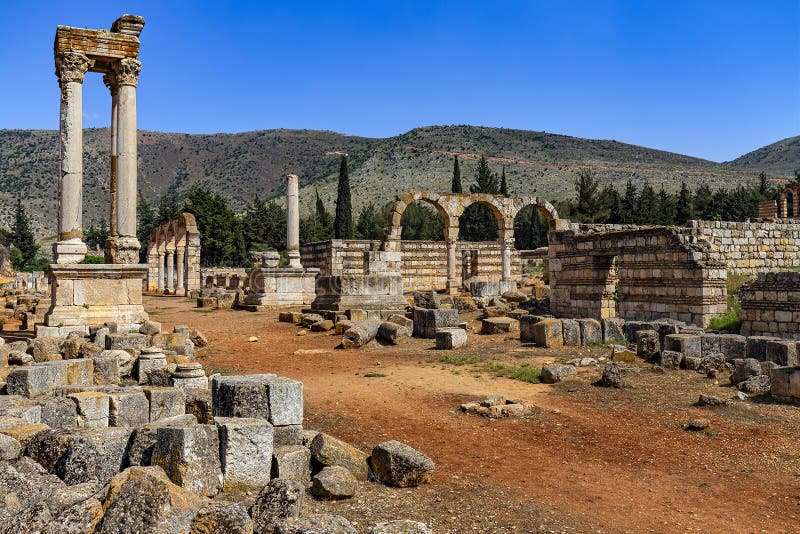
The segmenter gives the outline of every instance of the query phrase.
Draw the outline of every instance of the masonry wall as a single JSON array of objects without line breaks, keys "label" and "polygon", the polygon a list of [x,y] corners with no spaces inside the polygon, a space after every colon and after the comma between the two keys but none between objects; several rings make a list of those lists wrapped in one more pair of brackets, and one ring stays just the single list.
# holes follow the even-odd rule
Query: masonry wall
[{"label": "masonry wall", "polygon": [[[401,241],[401,249],[403,256],[401,272],[404,282],[404,291],[444,289],[447,281],[447,253],[445,241]],[[315,267],[320,269],[320,276],[342,275],[363,273],[365,268],[365,254],[371,250],[379,250],[381,241],[359,240],[331,240],[322,242],[302,244],[301,249],[301,261],[304,267]],[[456,248],[456,275],[459,280],[463,280],[465,252],[474,251],[477,255],[477,261],[467,263],[468,274],[474,266],[474,274],[478,280],[499,280],[501,275],[501,256],[499,243],[493,242],[458,242]],[[521,260],[518,252],[512,249],[512,278],[518,279],[521,275]]]},{"label": "masonry wall", "polygon": [[800,273],[794,272],[781,272],[777,273],[761,273],[756,280],[742,286],[739,293],[741,304],[740,317],[742,321],[741,334],[749,336],[753,335],[782,337],[788,339],[800,340]]},{"label": "masonry wall", "polygon": [[690,221],[688,227],[698,239],[706,241],[712,246],[711,257],[716,260],[724,262],[731,271],[742,274],[755,274],[759,272],[785,270],[800,266],[800,226],[797,222],[784,219],[772,222],[733,222],[711,221]]}]

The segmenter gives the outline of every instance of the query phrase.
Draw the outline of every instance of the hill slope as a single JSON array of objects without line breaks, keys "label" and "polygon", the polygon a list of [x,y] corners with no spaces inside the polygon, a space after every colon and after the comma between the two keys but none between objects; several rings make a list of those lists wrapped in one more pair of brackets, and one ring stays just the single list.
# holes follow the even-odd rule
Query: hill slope
[{"label": "hill slope", "polygon": [[[224,195],[235,209],[241,210],[256,196],[267,199],[282,194],[282,175],[296,173],[302,180],[301,201],[305,211],[312,206],[314,187],[332,211],[335,195],[340,153],[348,153],[355,209],[370,201],[381,204],[412,188],[449,190],[454,154],[462,159],[462,178],[465,189],[473,182],[477,155],[486,154],[497,173],[505,165],[511,194],[539,194],[554,200],[573,196],[573,181],[580,167],[592,167],[603,183],[610,181],[621,188],[628,178],[675,191],[683,180],[691,184],[708,183],[711,187],[728,186],[749,182],[762,169],[757,160],[747,165],[737,161],[725,164],[608,140],[592,140],[539,132],[467,126],[436,126],[419,128],[392,138],[370,139],[323,131],[299,130],[271,130],[229,134],[195,135],[141,131],[139,137],[139,183],[141,194],[154,202],[170,187],[183,194],[195,187],[204,187]],[[24,198],[40,235],[55,233],[57,199],[58,148],[57,131],[30,130],[0,130],[0,224],[7,225],[17,196]],[[84,225],[107,218],[109,138],[108,129],[87,129],[84,133]],[[790,172],[779,170],[795,166],[775,165],[772,177],[789,176]],[[780,157],[775,153],[764,162],[778,161]]]},{"label": "hill slope", "polygon": [[748,153],[728,163],[728,165],[739,168],[778,174],[787,175],[792,175],[794,171],[800,169],[800,135],[779,141]]}]

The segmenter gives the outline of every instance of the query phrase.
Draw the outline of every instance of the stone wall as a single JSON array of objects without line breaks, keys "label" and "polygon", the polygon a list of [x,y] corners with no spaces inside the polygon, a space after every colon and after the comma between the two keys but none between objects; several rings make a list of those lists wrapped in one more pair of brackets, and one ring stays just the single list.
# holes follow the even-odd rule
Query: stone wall
[{"label": "stone wall", "polygon": [[236,289],[245,288],[248,278],[247,273],[245,268],[222,267],[218,268],[201,267],[200,272],[200,278],[203,288]]},{"label": "stone wall", "polygon": [[800,272],[780,272],[778,273],[760,273],[757,279],[741,287],[740,292],[742,326],[741,331],[742,335],[772,336],[800,340]]},{"label": "stone wall", "polygon": [[[375,240],[331,240],[322,242],[302,244],[301,249],[301,261],[304,267],[320,268],[320,276],[351,275],[365,273],[367,252],[380,250],[381,241]],[[401,241],[402,259],[401,273],[403,277],[404,291],[443,289],[447,284],[447,253],[445,241]],[[496,242],[458,242],[456,248],[456,275],[459,280],[464,280],[466,274],[476,276],[478,280],[499,280],[501,276],[501,256],[500,245]],[[512,277],[518,279],[521,275],[521,260],[518,252],[514,250],[511,257]]]},{"label": "stone wall", "polygon": [[690,221],[688,227],[699,240],[703,240],[712,245],[711,258],[724,262],[730,271],[742,274],[755,274],[759,272],[784,270],[800,266],[800,223],[784,219],[771,222],[733,222],[711,221]]},{"label": "stone wall", "polygon": [[551,291],[551,312],[560,317],[587,317],[599,319],[618,316],[627,320],[648,320],[666,317],[706,327],[713,316],[724,313],[726,309],[726,265],[714,256],[710,245],[695,238],[690,230],[678,228],[570,224],[549,234],[548,266]]}]

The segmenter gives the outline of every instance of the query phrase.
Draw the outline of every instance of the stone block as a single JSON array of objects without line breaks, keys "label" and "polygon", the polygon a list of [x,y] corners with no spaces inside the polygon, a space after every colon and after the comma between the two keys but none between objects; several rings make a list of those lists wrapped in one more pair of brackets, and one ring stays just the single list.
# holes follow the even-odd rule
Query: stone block
[{"label": "stone block", "polygon": [[157,421],[145,424],[135,428],[132,433],[127,453],[127,465],[136,466],[147,466],[151,465],[152,454],[157,440],[157,432],[158,428],[169,427],[179,428],[197,425],[197,421],[194,416],[187,414],[172,417],[164,418]]},{"label": "stone block", "polygon": [[184,390],[186,395],[185,406],[186,413],[194,415],[199,423],[204,424],[213,424],[213,419],[212,398],[211,389],[197,389],[189,388]]},{"label": "stone block", "polygon": [[251,513],[254,526],[253,533],[258,534],[273,534],[276,530],[278,524],[285,519],[299,517],[302,508],[305,491],[305,487],[303,483],[290,480],[279,479],[272,481],[260,491],[251,509]]},{"label": "stone block", "polygon": [[67,369],[63,367],[50,366],[51,361],[44,364],[37,364],[29,366],[16,368],[12,369],[6,378],[6,390],[8,394],[15,395],[22,395],[28,397],[35,397],[49,393],[59,387],[67,384]]},{"label": "stone block", "polygon": [[566,346],[581,346],[581,341],[580,326],[576,319],[561,319],[562,325],[562,334],[565,347]]},{"label": "stone block", "polygon": [[323,500],[338,500],[350,498],[354,496],[357,488],[357,481],[350,471],[343,467],[337,466],[331,466],[324,468],[313,477],[311,492],[316,498]]},{"label": "stone block", "polygon": [[186,427],[162,427],[157,429],[155,446],[152,455],[152,464],[163,469],[172,482],[197,494],[212,497],[222,489],[223,477],[220,461],[220,446],[217,428],[212,425],[197,425]]},{"label": "stone block", "polygon": [[284,479],[296,481],[304,484],[309,482],[311,473],[311,452],[307,447],[299,445],[290,445],[278,446],[276,445],[273,451],[272,465],[271,474],[272,478]]},{"label": "stone block", "polygon": [[406,327],[394,322],[388,321],[382,321],[378,330],[378,337],[388,343],[395,345],[403,343],[409,340],[411,333]]},{"label": "stone block", "polygon": [[303,441],[303,429],[301,425],[285,425],[281,426],[273,426],[273,447],[293,445],[302,445]]},{"label": "stone block", "polygon": [[98,355],[91,358],[93,363],[93,383],[97,385],[117,385],[121,383],[121,378],[119,366],[119,359],[113,355],[105,354],[107,355]]},{"label": "stone block", "polygon": [[310,330],[313,332],[326,332],[330,331],[334,329],[334,322],[331,320],[324,319],[310,325]]},{"label": "stone block", "polygon": [[775,363],[780,366],[798,366],[797,342],[786,340],[769,340],[766,345],[766,361]]},{"label": "stone block", "polygon": [[109,397],[109,426],[116,427],[135,427],[146,424],[150,421],[150,406],[146,394],[138,389],[128,388],[118,390],[110,391],[108,395]]},{"label": "stone block", "polygon": [[414,329],[413,336],[434,339],[436,334],[436,330],[441,328],[458,326],[458,311],[454,309],[435,309],[435,310],[419,308],[414,308]]},{"label": "stone block", "polygon": [[387,485],[397,487],[415,487],[430,480],[434,470],[434,464],[432,460],[422,453],[407,445],[398,441],[393,440],[378,444],[373,450],[370,459],[370,464],[377,478]]},{"label": "stone block", "polygon": [[534,333],[534,341],[536,345],[549,348],[555,348],[563,346],[563,337],[561,320],[553,318],[551,319],[547,318],[535,323],[533,327]]},{"label": "stone block", "polygon": [[447,350],[459,348],[467,344],[467,332],[460,328],[443,328],[436,331],[436,349],[443,350]]},{"label": "stone block", "polygon": [[662,350],[660,356],[660,366],[665,369],[675,369],[679,368],[682,364],[684,356],[683,353],[669,350]]},{"label": "stone block", "polygon": [[770,381],[771,386],[770,393],[773,398],[781,402],[800,404],[800,366],[792,366],[790,367],[782,367],[774,368],[769,371]]},{"label": "stone block", "polygon": [[303,315],[299,312],[291,311],[283,311],[285,312],[280,312],[278,318],[279,322],[289,323],[294,324],[299,324]]},{"label": "stone block", "polygon": [[32,356],[36,362],[44,362],[62,358],[61,354],[63,345],[66,340],[66,337],[57,337],[42,337],[31,340],[31,348]]},{"label": "stone block", "polygon": [[511,333],[519,331],[519,321],[509,317],[494,317],[481,320],[481,334],[488,335],[506,333]]},{"label": "stone block", "polygon": [[127,350],[131,349],[138,350],[142,350],[148,346],[149,336],[135,332],[136,333],[129,332],[127,333],[111,333],[107,335],[105,340],[106,344],[105,348],[109,350]]},{"label": "stone block", "polygon": [[567,364],[549,364],[543,366],[541,370],[541,382],[547,384],[552,384],[560,382],[566,377],[577,375],[577,370],[575,366]]},{"label": "stone block", "polygon": [[196,362],[190,362],[177,364],[175,369],[170,375],[169,380],[169,384],[180,389],[208,389],[208,380],[203,369],[201,364]]},{"label": "stone block", "polygon": [[78,424],[77,407],[73,401],[65,397],[58,396],[41,398],[37,401],[41,407],[41,423],[45,424],[54,429],[65,429],[76,428]]},{"label": "stone block", "polygon": [[245,534],[253,534],[253,523],[246,509],[242,503],[208,501],[201,506],[192,520],[189,531],[191,533],[206,533]]},{"label": "stone block", "polygon": [[327,534],[331,533],[342,534],[358,534],[358,532],[348,520],[343,517],[337,515],[321,513],[317,514],[306,515],[302,517],[292,517],[285,519],[278,523],[274,534],[300,534],[323,533]]},{"label": "stone block", "polygon": [[167,365],[166,356],[161,349],[154,347],[150,347],[142,350],[137,362],[136,367],[137,371],[136,374],[139,384],[146,384],[150,383],[148,375],[150,371],[158,369],[166,369]]},{"label": "stone block", "polygon": [[219,452],[224,480],[223,486],[225,491],[261,488],[270,482],[273,445],[273,426],[264,419],[215,417],[215,423],[219,436]]},{"label": "stone block", "polygon": [[25,397],[17,395],[0,395],[0,416],[18,417],[26,420],[31,423],[36,424],[41,423],[42,407],[34,401]]},{"label": "stone block", "polygon": [[139,333],[143,334],[147,336],[152,336],[162,332],[162,326],[160,322],[148,320],[143,323],[139,329]]},{"label": "stone block", "polygon": [[134,366],[136,362],[136,357],[132,353],[125,350],[105,350],[97,356],[101,358],[114,356],[117,359],[119,371],[121,377],[130,377],[133,372]]},{"label": "stone block", "polygon": [[356,478],[361,481],[366,481],[369,473],[368,462],[368,455],[349,444],[323,433],[318,433],[311,443],[310,449],[314,465],[318,468],[326,467],[336,465],[349,469]]},{"label": "stone block", "polygon": [[652,361],[659,358],[661,350],[658,332],[654,330],[638,330],[636,333],[636,355],[640,358],[646,361]]},{"label": "stone block", "polygon": [[293,425],[302,425],[304,405],[303,402],[303,383],[298,381],[283,377],[275,377],[268,381],[269,418],[269,422],[276,426]]},{"label": "stone block", "polygon": [[752,358],[761,361],[767,361],[767,343],[775,338],[764,336],[748,336],[746,343],[746,354],[747,358]]},{"label": "stone block", "polygon": [[602,327],[600,322],[594,319],[582,318],[584,319],[577,319],[581,333],[581,344],[584,346],[602,343]]},{"label": "stone block", "polygon": [[213,409],[214,416],[231,417],[255,417],[269,420],[270,411],[269,392],[269,382],[277,376],[273,374],[257,374],[255,375],[233,376],[214,376],[211,381],[212,385]]},{"label": "stone block", "polygon": [[620,318],[603,318],[601,321],[603,343],[612,343],[625,341],[624,328],[625,321]]},{"label": "stone block", "polygon": [[186,395],[184,391],[176,388],[168,387],[144,387],[143,391],[150,405],[149,416],[149,420],[152,422],[163,418],[172,417],[185,414],[185,405]]},{"label": "stone block", "polygon": [[93,391],[86,391],[84,392],[72,393],[67,396],[76,404],[78,417],[78,426],[89,428],[107,428],[109,425],[109,396],[105,393]]},{"label": "stone block", "polygon": [[622,362],[631,363],[635,362],[636,353],[632,350],[625,346],[619,345],[612,345],[611,350],[611,360],[614,362]]},{"label": "stone block", "polygon": [[664,337],[664,349],[666,350],[683,353],[684,357],[702,358],[702,336],[694,334],[670,334]]},{"label": "stone block", "polygon": [[413,332],[413,320],[403,315],[397,314],[392,314],[386,319],[389,321],[405,327],[409,332]]}]

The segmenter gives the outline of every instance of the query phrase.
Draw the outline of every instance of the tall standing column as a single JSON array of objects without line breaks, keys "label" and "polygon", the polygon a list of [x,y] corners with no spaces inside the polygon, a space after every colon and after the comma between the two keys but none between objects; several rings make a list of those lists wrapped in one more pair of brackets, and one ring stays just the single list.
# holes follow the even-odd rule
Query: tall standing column
[{"label": "tall standing column", "polygon": [[174,251],[168,249],[166,252],[166,271],[165,292],[173,295],[175,287],[174,284]]},{"label": "tall standing column", "polygon": [[287,256],[289,260],[289,267],[294,268],[303,268],[300,261],[299,242],[299,177],[291,174],[286,177],[286,199],[287,233]]},{"label": "tall standing column", "polygon": [[110,153],[110,180],[109,185],[110,193],[109,234],[105,244],[105,262],[109,264],[116,263],[115,259],[117,228],[117,142],[118,112],[119,92],[116,77],[112,71],[103,76],[104,83],[109,89],[111,96],[111,100]]},{"label": "tall standing column", "polygon": [[459,285],[456,273],[456,248],[459,229],[458,227],[450,227],[445,229],[445,240],[447,251],[447,289],[448,293],[453,294],[458,293]]},{"label": "tall standing column", "polygon": [[186,291],[185,283],[184,279],[185,265],[185,257],[184,252],[182,248],[178,248],[176,252],[176,265],[177,273],[176,294],[185,295]]},{"label": "tall standing column", "polygon": [[511,281],[511,250],[514,244],[513,235],[513,226],[511,228],[498,230],[498,235],[500,244],[501,252],[502,281]]},{"label": "tall standing column", "polygon": [[137,136],[136,113],[136,90],[141,64],[138,60],[131,58],[124,58],[115,63],[113,67],[118,87],[117,126],[116,217],[117,233],[115,263],[134,264],[139,262],[140,243],[137,238],[136,208],[137,204]]},{"label": "tall standing column", "polygon": [[165,287],[165,253],[162,251],[158,251],[158,292],[163,294]]},{"label": "tall standing column", "polygon": [[60,138],[61,168],[58,183],[59,202],[58,221],[58,240],[53,246],[54,259],[56,264],[80,263],[84,258],[88,249],[82,239],[82,186],[83,174],[82,157],[83,153],[82,138],[82,83],[89,66],[88,58],[83,54],[71,52],[57,53],[55,61],[61,91],[60,112]]}]

